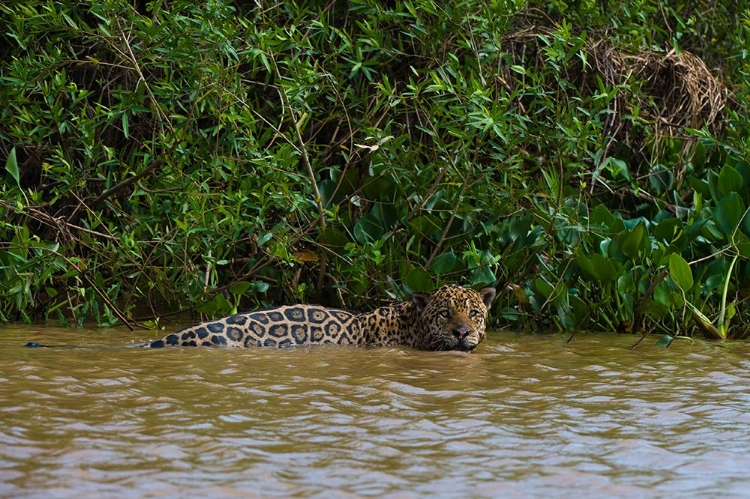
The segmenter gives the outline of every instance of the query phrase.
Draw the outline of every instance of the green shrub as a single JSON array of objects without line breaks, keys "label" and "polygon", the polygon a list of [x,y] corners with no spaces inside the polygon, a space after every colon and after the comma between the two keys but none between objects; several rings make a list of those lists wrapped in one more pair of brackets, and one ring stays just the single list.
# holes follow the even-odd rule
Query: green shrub
[{"label": "green shrub", "polygon": [[[460,2],[353,0],[347,3],[137,2],[33,2],[0,6],[0,16],[7,27],[2,36],[0,147],[7,155],[0,214],[0,319],[131,322],[146,305],[149,318],[189,307],[211,316],[271,303],[309,301],[361,309],[449,282],[505,287],[494,315],[503,324],[608,329],[633,320],[674,333],[691,334],[693,308],[713,317],[744,296],[745,230],[730,231],[727,224],[748,204],[744,166],[747,162],[747,77],[742,14],[745,4],[705,20],[693,7],[631,1],[619,4],[464,0]],[[702,62],[724,63],[724,82]]]}]

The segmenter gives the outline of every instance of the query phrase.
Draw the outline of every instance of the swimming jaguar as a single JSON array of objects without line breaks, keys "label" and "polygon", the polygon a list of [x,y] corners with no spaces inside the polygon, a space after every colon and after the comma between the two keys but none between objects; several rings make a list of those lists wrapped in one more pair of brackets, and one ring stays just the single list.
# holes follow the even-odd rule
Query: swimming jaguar
[{"label": "swimming jaguar", "polygon": [[312,305],[281,306],[253,312],[243,313],[186,327],[157,340],[141,345],[145,347],[158,348],[168,346],[222,346],[245,347],[268,346],[280,347],[324,344],[390,346],[400,345],[423,350],[446,350],[471,351],[485,339],[485,321],[497,291],[490,287],[477,291],[455,285],[446,285],[430,293],[415,293],[410,300],[387,305],[370,312],[360,313]]}]

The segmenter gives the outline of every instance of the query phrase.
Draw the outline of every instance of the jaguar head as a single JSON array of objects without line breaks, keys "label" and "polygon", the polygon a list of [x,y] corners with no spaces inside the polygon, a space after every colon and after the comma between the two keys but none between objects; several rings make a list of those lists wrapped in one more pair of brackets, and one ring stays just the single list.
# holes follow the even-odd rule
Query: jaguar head
[{"label": "jaguar head", "polygon": [[489,287],[478,291],[454,285],[446,285],[428,294],[416,293],[411,297],[419,313],[418,334],[424,335],[421,342],[422,349],[429,350],[449,350],[470,351],[477,347],[485,338],[485,323],[489,309],[496,295],[496,289]]}]

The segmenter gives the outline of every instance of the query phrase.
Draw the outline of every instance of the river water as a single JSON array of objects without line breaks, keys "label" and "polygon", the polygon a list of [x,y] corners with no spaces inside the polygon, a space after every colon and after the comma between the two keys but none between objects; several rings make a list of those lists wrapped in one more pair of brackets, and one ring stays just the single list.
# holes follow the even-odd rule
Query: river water
[{"label": "river water", "polygon": [[[137,338],[120,330],[72,330],[5,326],[0,329],[0,498],[243,498],[266,497],[344,498],[649,497],[750,497],[750,345],[679,341],[667,349],[656,346],[656,338],[649,338],[632,350],[633,336],[579,334],[571,344],[561,335],[523,335],[495,332],[473,353],[431,353],[398,348],[319,347],[292,349],[133,349],[117,347]],[[28,349],[22,346],[29,340],[52,344],[73,343],[90,345],[82,348]],[[160,336],[138,333],[137,340]]]}]

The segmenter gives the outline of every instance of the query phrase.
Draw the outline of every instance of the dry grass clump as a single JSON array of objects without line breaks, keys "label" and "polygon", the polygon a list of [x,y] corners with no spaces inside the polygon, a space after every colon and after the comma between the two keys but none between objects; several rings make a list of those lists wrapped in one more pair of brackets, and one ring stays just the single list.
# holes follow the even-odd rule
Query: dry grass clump
[{"label": "dry grass clump", "polygon": [[[653,126],[653,140],[657,142],[654,146],[658,150],[658,140],[663,137],[687,139],[684,147],[689,148],[692,136],[686,133],[685,128],[700,129],[706,127],[714,135],[720,134],[725,120],[725,111],[730,98],[730,92],[720,79],[716,77],[699,57],[687,51],[670,50],[665,53],[644,51],[634,54],[619,50],[603,39],[587,45],[585,49],[592,67],[610,85],[639,89],[631,96],[619,96],[616,103],[615,124],[612,136],[619,136],[621,131],[628,132],[622,121],[623,112],[631,115],[636,105],[639,109],[639,117]],[[634,145],[631,137],[627,141]],[[630,101],[630,105],[625,105],[626,100]]]}]

